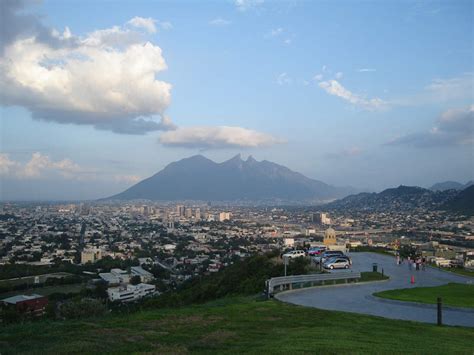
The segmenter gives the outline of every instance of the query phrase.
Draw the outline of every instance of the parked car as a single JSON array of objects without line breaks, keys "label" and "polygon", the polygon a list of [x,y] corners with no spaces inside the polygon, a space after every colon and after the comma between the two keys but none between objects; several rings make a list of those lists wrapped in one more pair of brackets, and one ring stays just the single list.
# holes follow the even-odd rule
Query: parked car
[{"label": "parked car", "polygon": [[310,256],[315,256],[319,255],[325,251],[325,247],[313,247],[308,250],[307,253]]},{"label": "parked car", "polygon": [[318,256],[314,257],[313,260],[317,263],[323,263],[328,259],[332,257],[340,256],[344,256],[344,253],[341,251],[333,250],[335,251],[325,251]]},{"label": "parked car", "polygon": [[343,258],[335,257],[337,258],[333,258],[327,261],[323,264],[323,267],[327,269],[348,269],[350,268],[350,264],[348,260],[344,258]]},{"label": "parked car", "polygon": [[289,259],[305,256],[305,252],[302,250],[294,250],[289,252],[288,252],[282,255],[284,256],[281,257],[286,258],[291,258]]},{"label": "parked car", "polygon": [[340,258],[344,259],[348,261],[350,265],[352,265],[352,261],[350,257],[346,255],[340,255],[336,256],[330,257],[324,260],[324,264],[325,263],[332,261],[333,259]]}]

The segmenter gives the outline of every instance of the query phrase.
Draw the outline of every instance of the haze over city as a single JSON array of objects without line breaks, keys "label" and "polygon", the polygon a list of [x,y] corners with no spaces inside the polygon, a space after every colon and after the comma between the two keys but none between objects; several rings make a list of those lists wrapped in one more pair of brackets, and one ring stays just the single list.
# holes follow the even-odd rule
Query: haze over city
[{"label": "haze over city", "polygon": [[0,45],[1,127],[0,164],[1,183],[0,198],[4,200],[53,199],[95,199],[113,195],[154,174],[172,162],[198,153],[220,163],[239,153],[278,163],[307,176],[335,186],[352,186],[360,190],[377,191],[402,184],[428,187],[437,182],[452,180],[465,183],[473,178],[473,76],[472,1],[390,2],[331,2],[240,0],[219,2],[123,1],[2,1],[2,36]]}]

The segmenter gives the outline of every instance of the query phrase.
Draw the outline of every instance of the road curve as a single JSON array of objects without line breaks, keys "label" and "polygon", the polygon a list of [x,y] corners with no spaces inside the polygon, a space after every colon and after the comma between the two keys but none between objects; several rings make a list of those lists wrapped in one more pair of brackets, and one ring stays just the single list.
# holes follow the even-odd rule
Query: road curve
[{"label": "road curve", "polygon": [[[351,253],[354,271],[372,271],[372,263],[377,263],[379,270],[384,269],[384,273],[390,277],[389,281],[382,282],[353,284],[311,288],[289,291],[280,293],[275,296],[278,300],[294,304],[330,310],[344,311],[379,316],[387,318],[417,321],[429,323],[436,323],[437,319],[436,307],[427,305],[408,302],[389,302],[371,295],[376,292],[393,289],[434,286],[442,285],[450,282],[465,283],[474,283],[474,278],[447,272],[432,268],[428,268],[424,271],[410,270],[407,264],[396,265],[395,258],[385,255],[373,253]],[[474,327],[474,310],[458,309],[451,307],[446,307],[443,311],[443,324]],[[415,284],[409,283],[412,275],[415,279]]]}]

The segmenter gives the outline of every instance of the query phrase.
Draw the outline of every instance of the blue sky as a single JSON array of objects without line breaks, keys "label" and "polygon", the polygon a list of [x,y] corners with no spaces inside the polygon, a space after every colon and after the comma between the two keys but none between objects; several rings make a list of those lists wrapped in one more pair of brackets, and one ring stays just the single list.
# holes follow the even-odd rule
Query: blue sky
[{"label": "blue sky", "polygon": [[[8,17],[2,29],[2,71],[0,168],[3,199],[26,198],[54,199],[97,198],[118,192],[135,182],[156,172],[170,162],[195,154],[203,154],[216,161],[223,161],[238,153],[276,162],[314,178],[336,185],[349,185],[376,190],[401,184],[427,186],[439,181],[456,180],[464,182],[474,177],[473,10],[471,1],[228,1],[45,1],[31,4],[27,1],[2,11]],[[20,26],[26,15],[30,26]]]}]

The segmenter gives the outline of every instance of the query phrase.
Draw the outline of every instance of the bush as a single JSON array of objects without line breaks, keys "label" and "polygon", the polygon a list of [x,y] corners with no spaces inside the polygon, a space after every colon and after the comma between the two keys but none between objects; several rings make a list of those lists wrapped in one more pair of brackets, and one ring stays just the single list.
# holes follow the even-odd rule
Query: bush
[{"label": "bush", "polygon": [[76,319],[92,317],[99,316],[103,315],[106,311],[106,307],[100,300],[89,298],[77,300],[73,300],[63,303],[59,308],[59,314],[61,318],[68,319]]}]

